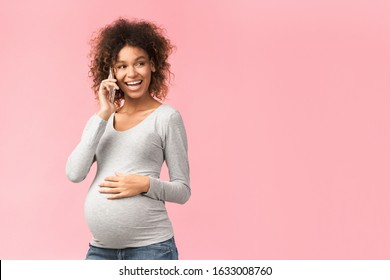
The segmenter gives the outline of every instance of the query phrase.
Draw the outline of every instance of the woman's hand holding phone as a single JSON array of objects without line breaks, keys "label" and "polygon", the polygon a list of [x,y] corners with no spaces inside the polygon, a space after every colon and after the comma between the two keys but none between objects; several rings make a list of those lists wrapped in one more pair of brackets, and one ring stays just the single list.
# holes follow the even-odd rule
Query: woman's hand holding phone
[{"label": "woman's hand holding phone", "polygon": [[119,90],[119,88],[117,84],[116,83],[116,79],[113,77],[112,68],[110,68],[110,73],[107,79],[103,80],[100,85],[98,94],[100,105],[100,109],[98,113],[98,115],[103,119],[107,121],[110,116],[110,115],[116,111],[116,105],[114,104],[115,90]]}]

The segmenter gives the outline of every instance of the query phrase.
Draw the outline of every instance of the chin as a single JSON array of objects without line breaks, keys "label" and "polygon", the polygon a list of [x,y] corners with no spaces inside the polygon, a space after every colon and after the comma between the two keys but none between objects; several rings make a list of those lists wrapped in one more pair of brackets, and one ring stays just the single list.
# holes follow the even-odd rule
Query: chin
[{"label": "chin", "polygon": [[127,95],[127,96],[133,99],[137,99],[141,98],[148,93],[136,92],[129,92],[125,94]]}]

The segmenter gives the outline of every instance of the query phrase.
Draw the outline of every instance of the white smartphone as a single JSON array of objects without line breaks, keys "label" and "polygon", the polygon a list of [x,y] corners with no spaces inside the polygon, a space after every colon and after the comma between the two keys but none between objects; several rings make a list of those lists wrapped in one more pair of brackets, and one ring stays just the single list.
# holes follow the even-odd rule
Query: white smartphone
[{"label": "white smartphone", "polygon": [[[110,102],[113,103],[114,103],[115,99],[115,93],[116,91],[114,87],[110,87]],[[112,67],[110,67],[109,72],[109,77],[107,78],[114,78]]]}]

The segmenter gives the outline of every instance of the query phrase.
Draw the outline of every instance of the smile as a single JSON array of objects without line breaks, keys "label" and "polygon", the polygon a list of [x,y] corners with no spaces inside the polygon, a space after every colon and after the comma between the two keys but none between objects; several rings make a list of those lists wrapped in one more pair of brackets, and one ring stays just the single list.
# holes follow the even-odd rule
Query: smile
[{"label": "smile", "polygon": [[140,89],[141,88],[141,84],[143,80],[138,80],[136,81],[128,82],[124,83],[126,84],[128,89],[132,91],[136,91]]},{"label": "smile", "polygon": [[129,86],[136,86],[141,84],[142,82],[142,80],[137,80],[139,81],[127,82],[126,81],[126,85]]}]

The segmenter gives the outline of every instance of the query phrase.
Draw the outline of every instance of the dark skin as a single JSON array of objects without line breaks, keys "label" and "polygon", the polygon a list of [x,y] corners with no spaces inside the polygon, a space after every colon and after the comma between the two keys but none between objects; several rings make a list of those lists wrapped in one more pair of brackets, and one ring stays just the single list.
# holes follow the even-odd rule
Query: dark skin
[{"label": "dark skin", "polygon": [[[153,62],[149,60],[148,56],[144,50],[136,47],[126,46],[121,49],[118,55],[117,61],[114,66],[115,77],[110,77],[102,81],[100,85],[98,94],[100,103],[100,109],[97,114],[103,119],[107,121],[114,112],[114,126],[116,130],[121,131],[130,129],[141,122],[161,104],[152,97],[149,93],[149,87],[151,75],[155,70]],[[107,177],[99,184],[100,188],[100,193],[110,195],[106,199],[116,199],[134,196],[143,193],[148,192],[150,185],[150,181],[148,176],[136,174],[124,174],[116,171],[112,176]],[[121,89],[124,93],[124,104],[120,109],[110,102],[110,90],[113,86],[116,89]],[[130,85],[129,82],[136,82],[142,80],[141,85]]]}]

